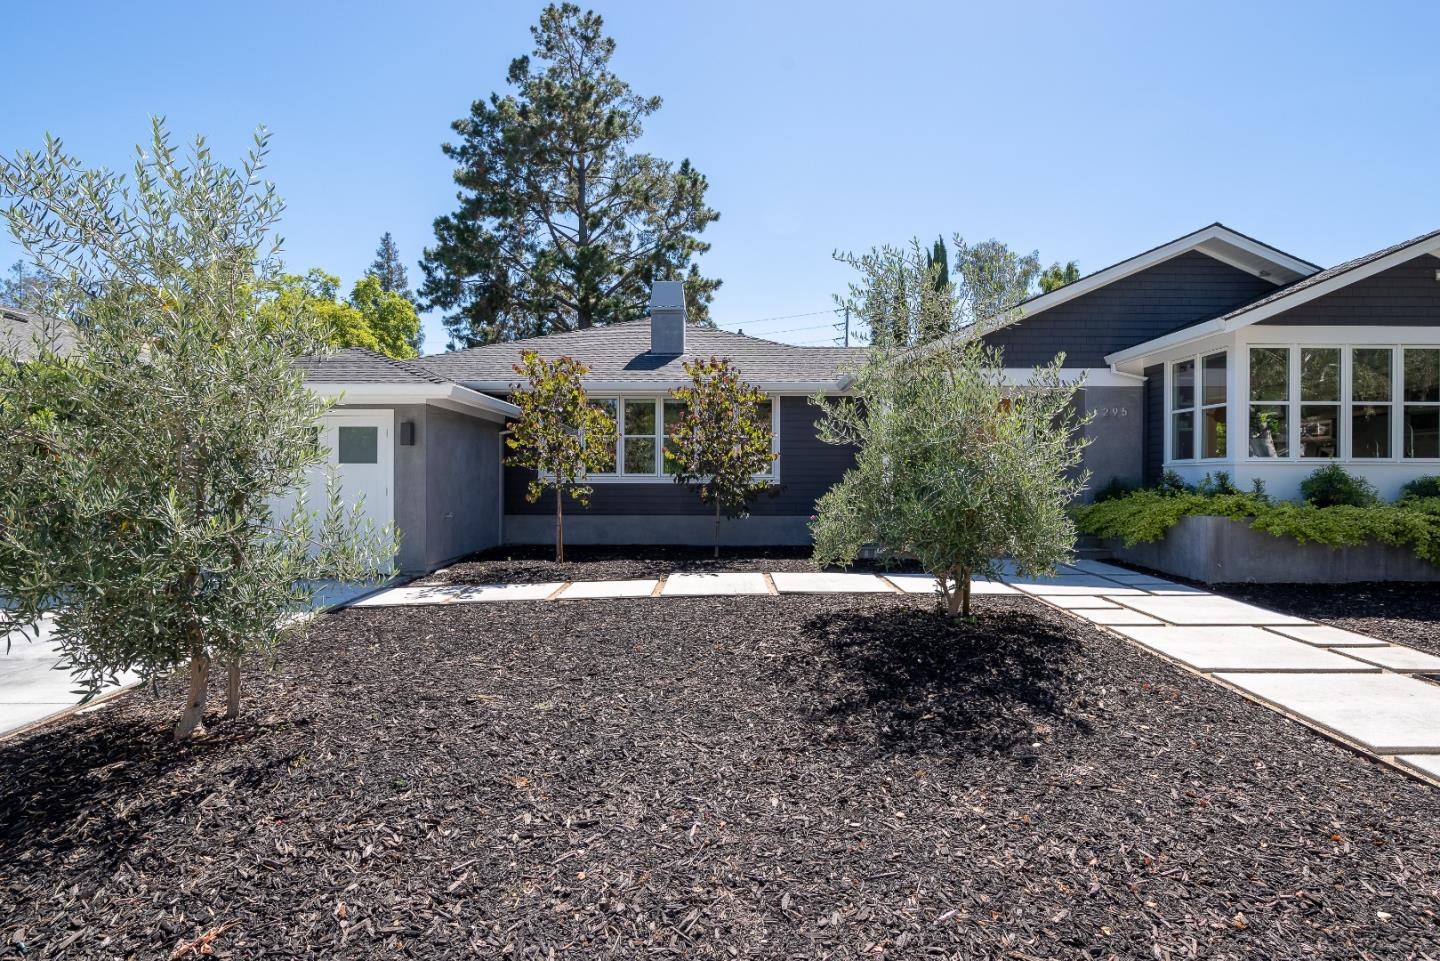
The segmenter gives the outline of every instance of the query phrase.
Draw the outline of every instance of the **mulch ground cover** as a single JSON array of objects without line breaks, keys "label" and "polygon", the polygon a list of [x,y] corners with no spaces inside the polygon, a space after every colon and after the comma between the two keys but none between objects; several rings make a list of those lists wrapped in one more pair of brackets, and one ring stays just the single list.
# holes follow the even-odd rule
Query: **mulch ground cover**
[{"label": "mulch ground cover", "polygon": [[1440,583],[1374,582],[1366,583],[1323,585],[1309,584],[1235,584],[1218,586],[1217,591],[1240,600],[1365,634],[1379,639],[1409,645],[1440,656]]},{"label": "mulch ground cover", "polygon": [[1440,791],[1373,763],[1233,694],[1028,599],[980,597],[975,624],[943,623],[914,596],[649,599],[347,610],[324,618],[249,682],[247,714],[192,747],[174,748],[164,733],[181,698],[179,681],[164,685],[162,700],[136,695],[0,745],[0,956],[37,958],[375,958],[1385,958],[1433,958],[1440,943]]},{"label": "mulch ground cover", "polygon": [[[423,579],[425,584],[479,584],[657,578],[677,573],[738,572],[814,572],[824,569],[811,562],[808,548],[722,548],[718,559],[711,549],[680,546],[615,547],[567,546],[565,564],[555,564],[553,546],[504,546],[473,555]],[[853,571],[916,570],[914,566],[894,561],[884,568],[863,560],[847,569]]]}]

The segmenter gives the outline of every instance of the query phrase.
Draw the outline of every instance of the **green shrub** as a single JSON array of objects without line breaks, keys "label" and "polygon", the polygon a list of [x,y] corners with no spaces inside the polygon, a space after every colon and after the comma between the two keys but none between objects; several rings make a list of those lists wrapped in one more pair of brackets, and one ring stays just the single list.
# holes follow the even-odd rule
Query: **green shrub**
[{"label": "green shrub", "polygon": [[1164,472],[1157,489],[1162,495],[1170,496],[1192,492],[1193,488],[1183,480],[1179,474],[1172,469]]},{"label": "green shrub", "polygon": [[1369,481],[1351,474],[1338,464],[1332,464],[1317,469],[1301,483],[1300,488],[1304,501],[1320,508],[1339,506],[1366,507],[1378,503],[1378,497],[1375,487]]},{"label": "green shrub", "polygon": [[1092,498],[1092,502],[1098,503],[1123,497],[1137,490],[1136,486],[1125,481],[1116,475],[1103,487],[1098,490]]},{"label": "green shrub", "polygon": [[1220,471],[1213,474],[1207,473],[1195,490],[1199,493],[1208,496],[1215,495],[1232,495],[1242,493],[1234,484],[1228,472]]},{"label": "green shrub", "polygon": [[1401,488],[1400,500],[1405,501],[1418,498],[1440,498],[1440,475],[1428,475],[1411,481]]}]

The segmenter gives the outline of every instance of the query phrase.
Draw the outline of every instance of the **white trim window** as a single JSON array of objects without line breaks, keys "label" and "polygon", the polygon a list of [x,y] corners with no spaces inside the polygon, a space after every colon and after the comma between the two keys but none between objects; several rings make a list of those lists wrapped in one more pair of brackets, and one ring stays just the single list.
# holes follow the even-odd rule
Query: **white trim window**
[{"label": "white trim window", "polygon": [[1402,422],[1402,456],[1406,459],[1440,459],[1440,348],[1407,348],[1403,350],[1402,392],[1403,402]]},{"label": "white trim window", "polygon": [[1306,346],[1299,349],[1299,428],[1298,456],[1302,459],[1335,459],[1341,457],[1342,431],[1342,347]]},{"label": "white trim window", "polygon": [[[668,477],[676,472],[674,465],[663,458],[663,446],[672,446],[669,426],[677,423],[684,404],[672,397],[651,395],[621,395],[590,398],[591,403],[603,409],[615,420],[617,428],[616,446],[608,470],[593,473],[589,480],[602,482],[653,481]],[[779,451],[778,405],[773,397],[760,403],[760,412],[771,424],[772,450]],[[769,472],[756,476],[757,480],[779,481],[778,458]]]},{"label": "white trim window", "polygon": [[1172,461],[1221,460],[1227,456],[1227,433],[1228,351],[1222,350],[1177,361],[1171,365],[1170,453]]},{"label": "white trim window", "polygon": [[1250,347],[1249,352],[1249,453],[1252,458],[1289,458],[1290,390],[1290,352],[1288,348],[1266,347]]},{"label": "white trim window", "polygon": [[1349,426],[1352,459],[1392,459],[1392,412],[1395,381],[1393,368],[1395,351],[1392,347],[1353,347],[1350,351],[1350,387]]}]

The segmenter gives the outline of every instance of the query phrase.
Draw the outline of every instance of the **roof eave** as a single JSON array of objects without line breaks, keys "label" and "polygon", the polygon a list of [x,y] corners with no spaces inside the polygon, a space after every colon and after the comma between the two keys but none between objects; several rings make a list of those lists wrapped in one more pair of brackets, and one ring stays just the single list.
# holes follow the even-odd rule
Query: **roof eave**
[{"label": "roof eave", "polygon": [[335,383],[324,382],[305,384],[314,393],[347,407],[368,404],[426,403],[458,410],[499,423],[520,416],[519,408],[508,402],[459,384]]}]

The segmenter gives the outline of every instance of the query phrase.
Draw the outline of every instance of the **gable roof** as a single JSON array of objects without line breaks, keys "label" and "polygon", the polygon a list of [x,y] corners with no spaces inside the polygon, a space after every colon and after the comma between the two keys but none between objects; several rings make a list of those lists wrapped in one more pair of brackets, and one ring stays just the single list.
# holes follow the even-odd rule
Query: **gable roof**
[{"label": "gable roof", "polygon": [[650,319],[646,318],[576,331],[481,346],[426,357],[412,363],[431,372],[484,391],[506,391],[521,379],[513,368],[525,351],[534,351],[547,360],[568,355],[590,367],[583,380],[588,388],[660,390],[688,382],[683,363],[713,357],[729,358],[747,380],[762,388],[803,390],[840,389],[847,367],[862,360],[867,348],[806,347],[784,344],[738,333],[690,325],[686,327],[686,352],[682,355],[651,355]]},{"label": "gable roof", "polygon": [[365,348],[352,347],[338,349],[326,355],[308,355],[297,358],[294,364],[302,370],[306,383],[401,384],[446,384],[450,381],[412,363],[391,358]]},{"label": "gable roof", "polygon": [[1053,291],[1036,295],[1012,306],[1005,317],[994,319],[990,329],[997,329],[1049,309],[1185,253],[1194,250],[1280,286],[1293,283],[1321,271],[1319,266],[1294,256],[1232,229],[1218,221],[1198,230],[1091,273]]},{"label": "gable roof", "polygon": [[1108,355],[1104,360],[1113,366],[1134,362],[1148,355],[1218,333],[1223,333],[1256,323],[1427,253],[1440,256],[1440,230],[1434,230],[1315,273],[1292,283],[1268,295],[1218,316]]}]

